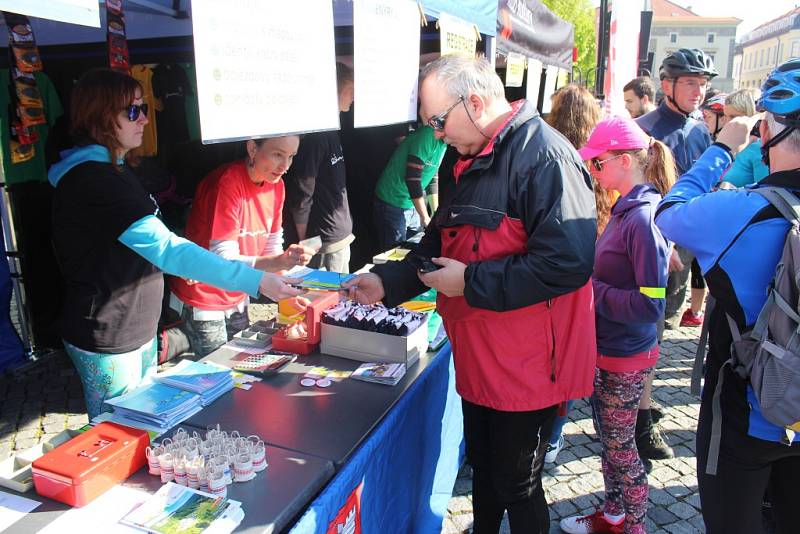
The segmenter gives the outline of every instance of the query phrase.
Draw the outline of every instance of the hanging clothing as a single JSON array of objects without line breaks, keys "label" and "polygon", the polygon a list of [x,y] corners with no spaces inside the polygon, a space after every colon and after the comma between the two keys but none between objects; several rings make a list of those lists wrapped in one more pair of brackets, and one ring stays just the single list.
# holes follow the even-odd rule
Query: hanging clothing
[{"label": "hanging clothing", "polygon": [[152,80],[153,76],[153,70],[146,65],[134,65],[131,70],[131,74],[141,85],[143,89],[142,99],[149,107],[148,122],[145,126],[141,146],[135,151],[138,155],[147,157],[157,155],[157,115],[156,111],[160,111],[160,101],[158,104],[153,92]]}]

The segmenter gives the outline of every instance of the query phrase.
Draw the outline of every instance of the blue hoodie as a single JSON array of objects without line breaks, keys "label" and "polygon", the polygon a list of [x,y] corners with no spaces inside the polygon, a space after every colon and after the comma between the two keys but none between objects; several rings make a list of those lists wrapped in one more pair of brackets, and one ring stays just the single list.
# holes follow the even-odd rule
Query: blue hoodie
[{"label": "blue hoodie", "polygon": [[652,349],[657,343],[657,323],[664,310],[667,278],[669,245],[654,223],[655,211],[662,197],[652,184],[638,184],[625,197],[620,197],[613,207],[610,221],[597,243],[596,248],[593,281],[595,299],[597,344],[599,353],[608,356],[630,356]]}]

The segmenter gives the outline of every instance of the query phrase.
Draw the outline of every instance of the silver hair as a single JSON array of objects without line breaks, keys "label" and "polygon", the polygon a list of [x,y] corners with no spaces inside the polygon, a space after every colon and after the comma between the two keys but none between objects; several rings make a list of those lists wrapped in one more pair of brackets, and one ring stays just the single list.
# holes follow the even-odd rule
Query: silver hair
[{"label": "silver hair", "polygon": [[489,101],[506,98],[503,83],[486,58],[467,58],[451,55],[445,55],[423,67],[420,74],[420,83],[432,76],[454,97],[462,97],[466,98],[471,94],[476,94]]},{"label": "silver hair", "polygon": [[[772,113],[767,111],[765,113],[765,117],[770,133],[774,136],[783,131],[786,127],[786,125],[782,124],[777,121]],[[800,153],[800,129],[796,129],[786,137],[781,143],[789,143],[791,151]]]}]

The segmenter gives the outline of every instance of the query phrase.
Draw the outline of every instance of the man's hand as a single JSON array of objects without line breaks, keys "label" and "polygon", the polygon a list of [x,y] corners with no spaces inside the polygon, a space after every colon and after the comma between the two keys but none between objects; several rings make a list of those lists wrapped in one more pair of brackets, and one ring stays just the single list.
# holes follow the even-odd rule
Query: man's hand
[{"label": "man's hand", "polygon": [[385,292],[381,278],[377,274],[371,273],[364,273],[356,276],[342,283],[342,287],[348,291],[348,297],[362,304],[373,304],[383,299]]},{"label": "man's hand", "polygon": [[757,119],[754,117],[741,116],[733,119],[724,126],[717,136],[716,141],[729,147],[734,156],[740,152],[750,144],[750,133]]},{"label": "man's hand", "polygon": [[299,295],[303,293],[303,290],[292,287],[288,284],[297,284],[303,281],[301,278],[293,278],[282,276],[267,272],[263,275],[259,285],[259,292],[275,302],[282,299]]},{"label": "man's hand", "polygon": [[314,254],[313,250],[298,244],[292,244],[285,250],[281,256],[281,268],[287,270],[298,265],[306,265]]},{"label": "man's hand", "polygon": [[668,272],[682,272],[685,267],[680,258],[678,251],[674,247],[669,260]]},{"label": "man's hand", "polygon": [[432,258],[432,262],[443,267],[441,269],[428,273],[418,273],[420,280],[427,286],[435,289],[439,292],[449,297],[462,296],[464,292],[465,283],[464,276],[466,264],[450,258],[438,257],[440,258]]}]

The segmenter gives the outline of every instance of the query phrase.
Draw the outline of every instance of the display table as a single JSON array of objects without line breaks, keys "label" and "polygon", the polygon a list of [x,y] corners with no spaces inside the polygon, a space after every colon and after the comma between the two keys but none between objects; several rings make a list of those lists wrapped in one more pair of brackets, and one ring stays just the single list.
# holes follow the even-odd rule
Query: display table
[{"label": "display table", "polygon": [[[228,497],[241,502],[246,515],[236,532],[250,534],[279,532],[286,528],[306,507],[308,503],[333,476],[334,468],[330,461],[267,445],[266,452],[269,466],[252,481],[228,485]],[[69,506],[37,495],[33,490],[21,496],[42,502],[40,506],[10,527],[9,533],[33,533],[38,532],[68,510]],[[123,484],[153,493],[161,486],[160,478],[148,474],[145,466]],[[188,425],[180,425],[189,431],[200,430]],[[86,534],[95,532],[88,528]],[[15,493],[6,488],[0,490]]]},{"label": "display table", "polygon": [[[229,486],[229,497],[242,502],[246,517],[237,532],[274,532],[319,533],[336,532],[339,523],[345,532],[358,521],[364,532],[399,533],[439,533],[460,463],[462,434],[461,402],[455,391],[449,343],[436,354],[428,353],[409,369],[405,377],[394,387],[345,379],[326,388],[300,386],[300,378],[313,366],[323,365],[331,369],[354,370],[360,362],[319,354],[301,357],[277,374],[253,385],[249,391],[234,389],[179,426],[204,432],[206,426],[219,424],[227,431],[238,430],[242,435],[259,434],[267,444],[268,468],[253,481]],[[11,527],[12,532],[37,532],[70,508],[30,492],[24,496],[43,502],[41,506]],[[148,475],[145,467],[124,483],[153,492],[160,486],[158,478]],[[207,358],[212,360],[226,357],[222,349]]]}]

